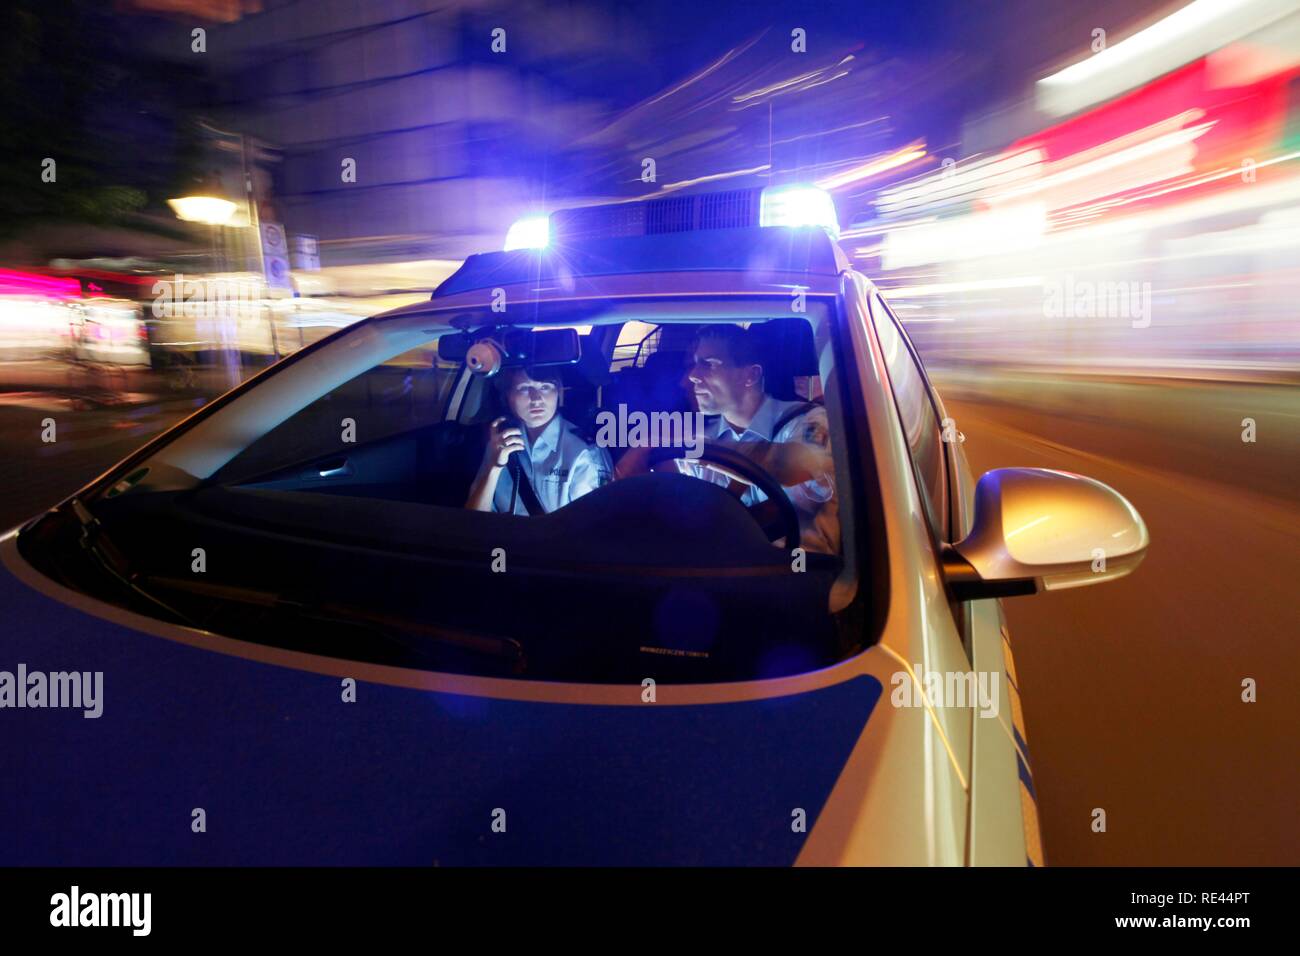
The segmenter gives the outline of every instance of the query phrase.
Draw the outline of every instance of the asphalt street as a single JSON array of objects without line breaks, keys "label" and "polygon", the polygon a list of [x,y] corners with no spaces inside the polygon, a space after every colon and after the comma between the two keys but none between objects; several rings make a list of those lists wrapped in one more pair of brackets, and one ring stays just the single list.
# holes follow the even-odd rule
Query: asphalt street
[{"label": "asphalt street", "polygon": [[[1295,446],[1300,427],[1296,388],[1177,383],[1097,383],[1091,388],[1067,389],[1040,382],[1040,399],[981,392],[967,381],[946,395],[947,410],[966,437],[965,450],[976,473],[1003,466],[1047,467],[1083,474],[1108,483],[1131,500],[1148,525],[1151,542],[1145,562],[1127,578],[1099,585],[1005,600],[1036,781],[1047,863],[1070,865],[1290,865],[1295,857],[1300,695],[1296,694],[1300,631],[1296,576],[1300,566],[1300,513]],[[1242,443],[1240,420],[1248,415],[1257,419],[1257,442]],[[1257,702],[1242,702],[1243,680],[1256,681]],[[1106,810],[1106,832],[1092,830],[1095,808]],[[1128,414],[1098,410],[1113,400]],[[1159,409],[1181,410],[1168,420]]]}]

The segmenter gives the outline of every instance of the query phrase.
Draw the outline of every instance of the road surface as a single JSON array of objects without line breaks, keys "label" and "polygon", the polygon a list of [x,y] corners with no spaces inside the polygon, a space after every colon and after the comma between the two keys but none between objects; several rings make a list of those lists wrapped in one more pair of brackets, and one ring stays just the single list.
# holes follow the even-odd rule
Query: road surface
[{"label": "road surface", "polygon": [[[1300,862],[1300,747],[1296,742],[1300,721],[1300,583],[1300,466],[1295,447],[1300,431],[1300,388],[1152,383],[1098,383],[1064,393],[1043,382],[1033,401],[1018,393],[989,400],[972,381],[945,392],[942,374],[935,377],[976,473],[1002,466],[1048,467],[1087,475],[1112,485],[1133,503],[1147,523],[1152,542],[1146,560],[1131,576],[1111,583],[1006,600],[1049,865],[1295,865]],[[1241,442],[1243,417],[1256,418],[1257,442]],[[1257,703],[1242,702],[1243,680],[1256,681]],[[1106,832],[1092,830],[1095,808],[1106,810]]]}]

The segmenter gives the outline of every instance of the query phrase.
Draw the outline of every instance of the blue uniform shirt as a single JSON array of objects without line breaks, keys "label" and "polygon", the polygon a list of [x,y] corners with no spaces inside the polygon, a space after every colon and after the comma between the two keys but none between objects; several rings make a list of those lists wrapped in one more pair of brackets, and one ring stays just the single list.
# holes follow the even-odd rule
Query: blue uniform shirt
[{"label": "blue uniform shirt", "polygon": [[[541,504],[548,514],[611,481],[613,469],[611,457],[606,450],[584,440],[573,425],[558,414],[546,425],[534,444],[524,428],[525,450],[518,455],[523,471],[528,477]],[[507,469],[499,479],[493,496],[492,509],[496,512],[510,512],[514,481]],[[521,496],[514,494],[514,514],[527,515]]]}]

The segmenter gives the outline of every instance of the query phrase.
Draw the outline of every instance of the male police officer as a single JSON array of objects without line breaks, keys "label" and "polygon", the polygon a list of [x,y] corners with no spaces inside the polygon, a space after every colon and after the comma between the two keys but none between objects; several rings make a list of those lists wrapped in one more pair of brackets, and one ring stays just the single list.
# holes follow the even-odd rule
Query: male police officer
[{"label": "male police officer", "polygon": [[[706,426],[705,434],[710,440],[740,443],[735,447],[766,467],[781,482],[799,517],[803,549],[838,554],[840,544],[837,500],[834,491],[827,416],[824,407],[810,403],[779,401],[766,392],[761,350],[753,334],[739,326],[722,324],[703,327],[697,338],[685,379],[701,413],[718,417]],[[724,485],[732,480],[709,467],[705,461],[679,460],[678,467],[687,473]],[[766,500],[765,494],[750,485],[740,498],[746,506]]]},{"label": "male police officer", "polygon": [[[608,451],[584,440],[572,424],[557,413],[562,383],[559,372],[543,368],[504,369],[497,384],[515,421],[502,417],[494,421],[479,471],[471,487],[466,507],[476,510],[521,514],[554,511],[611,480],[612,464]],[[536,500],[531,502],[525,480],[535,493]],[[516,465],[509,461],[513,453],[519,452]]]}]

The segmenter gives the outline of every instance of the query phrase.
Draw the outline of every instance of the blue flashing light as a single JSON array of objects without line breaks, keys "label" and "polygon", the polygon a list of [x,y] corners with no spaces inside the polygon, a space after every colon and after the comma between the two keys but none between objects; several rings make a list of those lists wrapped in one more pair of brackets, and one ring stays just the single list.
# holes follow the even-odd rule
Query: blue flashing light
[{"label": "blue flashing light", "polygon": [[523,217],[510,226],[505,240],[504,251],[510,251],[520,249],[545,249],[550,241],[550,226],[549,215]]},{"label": "blue flashing light", "polygon": [[806,226],[821,226],[836,240],[839,235],[838,218],[832,198],[825,190],[806,184],[764,188],[761,196],[760,215],[760,225],[793,227]]}]

